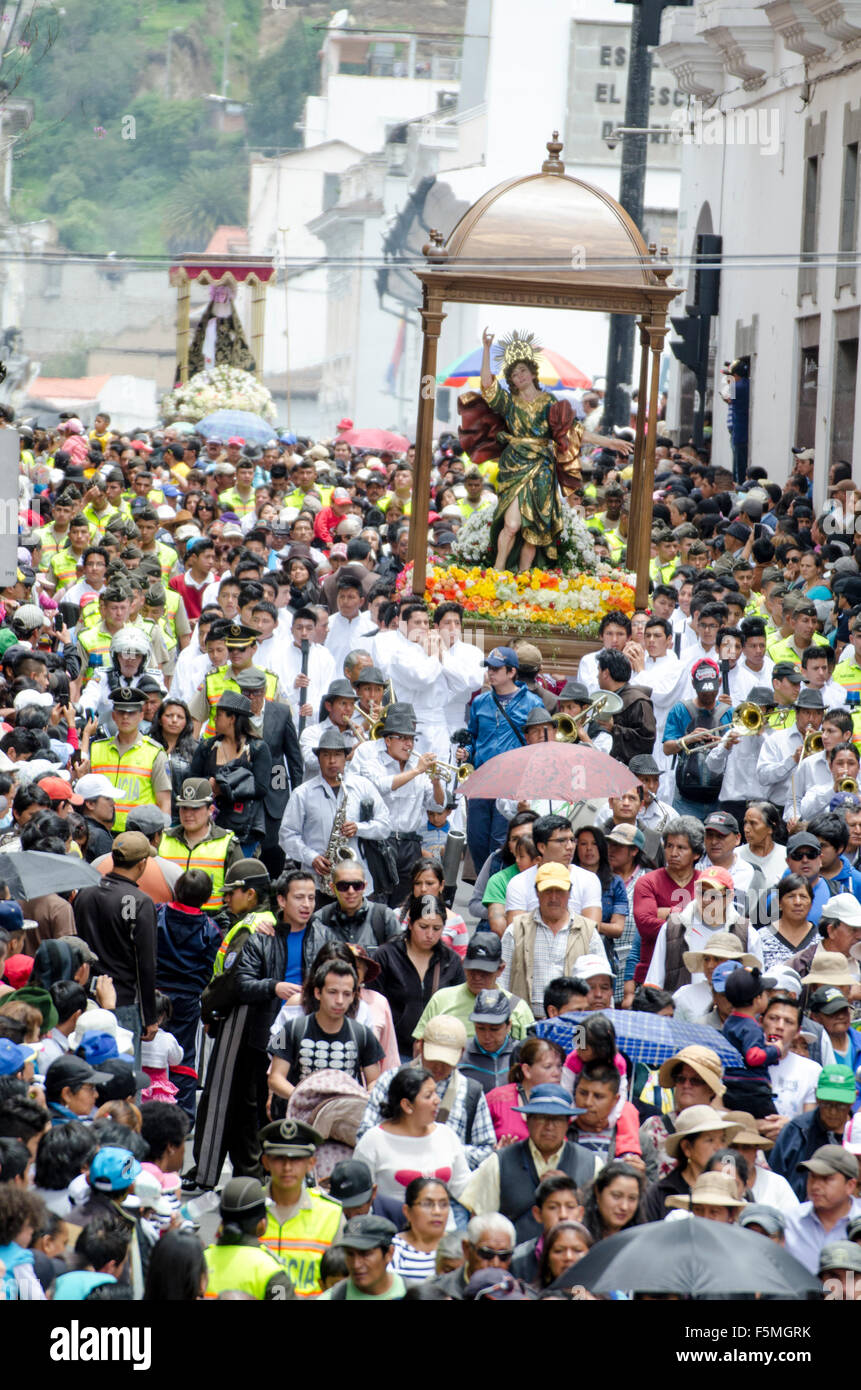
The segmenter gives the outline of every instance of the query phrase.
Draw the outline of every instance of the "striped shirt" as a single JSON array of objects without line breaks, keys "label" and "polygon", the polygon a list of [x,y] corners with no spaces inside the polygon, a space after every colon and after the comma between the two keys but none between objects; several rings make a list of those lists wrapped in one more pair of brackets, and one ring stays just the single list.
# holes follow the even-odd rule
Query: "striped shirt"
[{"label": "striped shirt", "polygon": [[421,1251],[408,1243],[403,1233],[398,1232],[394,1237],[392,1243],[394,1254],[388,1268],[389,1272],[400,1274],[406,1282],[420,1282],[436,1276],[436,1253]]}]

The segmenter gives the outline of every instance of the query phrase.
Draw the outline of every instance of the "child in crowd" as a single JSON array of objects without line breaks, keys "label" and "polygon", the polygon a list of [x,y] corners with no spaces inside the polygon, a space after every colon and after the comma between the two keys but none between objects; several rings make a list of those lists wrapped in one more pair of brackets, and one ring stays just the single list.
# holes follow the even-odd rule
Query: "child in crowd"
[{"label": "child in crowd", "polygon": [[763,977],[758,969],[739,967],[731,972],[725,980],[724,993],[732,1009],[723,1026],[723,1034],[742,1056],[745,1066],[725,1068],[726,1091],[722,1101],[728,1109],[742,1110],[758,1119],[776,1113],[768,1069],[782,1060],[779,1048],[766,1042],[764,1032],[757,1018],[767,1002],[765,991],[775,983],[769,978]]},{"label": "child in crowd", "polygon": [[158,1030],[152,1041],[141,1043],[141,1063],[143,1071],[150,1077],[151,1084],[142,1092],[141,1097],[144,1102],[158,1100],[175,1103],[178,1088],[169,1078],[169,1067],[181,1065],[184,1054],[183,1048],[174,1036],[162,1026],[170,1020],[173,1011],[170,998],[160,991],[156,991],[156,1006],[158,1022]]}]

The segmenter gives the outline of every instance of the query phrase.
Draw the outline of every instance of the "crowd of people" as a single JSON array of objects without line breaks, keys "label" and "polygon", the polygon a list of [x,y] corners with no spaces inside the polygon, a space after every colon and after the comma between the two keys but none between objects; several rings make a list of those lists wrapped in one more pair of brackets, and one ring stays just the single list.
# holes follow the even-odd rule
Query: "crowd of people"
[{"label": "crowd of people", "polygon": [[[17,576],[0,591],[0,1272],[4,1298],[71,1300],[516,1300],[662,1296],[662,1279],[594,1289],[589,1273],[601,1243],[639,1229],[713,1221],[785,1247],[791,1296],[858,1297],[861,1286],[859,1031],[861,936],[861,571],[851,523],[856,492],[848,463],[831,467],[828,510],[814,511],[811,451],[798,451],[783,485],[753,464],[740,485],[696,450],[658,437],[649,608],[603,616],[599,643],[573,674],[546,670],[536,643],[498,633],[483,649],[469,637],[459,603],[429,606],[404,584],[410,513],[428,505],[430,552],[445,563],[464,521],[483,506],[511,519],[493,460],[475,464],[449,435],[435,449],[430,500],[414,495],[414,456],[362,455],[343,440],[202,438],[180,425],[124,437],[100,414],[89,431],[74,416],[47,430],[21,426],[21,514]],[[637,786],[608,800],[464,799],[460,769],[564,737],[625,764]],[[624,565],[632,466],[599,444],[581,455],[581,506],[599,557]],[[633,1043],[652,1034],[670,1041],[659,1055]],[[37,854],[45,878],[18,880]]]}]

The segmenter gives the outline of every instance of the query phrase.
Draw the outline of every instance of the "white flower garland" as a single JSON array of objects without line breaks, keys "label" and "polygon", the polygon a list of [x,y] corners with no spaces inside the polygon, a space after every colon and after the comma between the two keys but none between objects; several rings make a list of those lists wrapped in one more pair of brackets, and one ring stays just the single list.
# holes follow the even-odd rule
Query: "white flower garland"
[{"label": "white flower garland", "polygon": [[195,422],[219,409],[243,410],[260,416],[269,421],[276,420],[276,410],[270,391],[252,374],[233,367],[220,365],[198,373],[163,397],[161,406],[163,418],[167,421],[181,419]]},{"label": "white flower garland", "polygon": [[[620,579],[622,571],[599,560],[594,547],[593,539],[581,516],[563,499],[561,506],[563,529],[559,544],[560,557],[558,567],[563,574],[591,573],[603,578]],[[458,531],[456,541],[452,548],[452,559],[455,564],[471,566],[488,563],[491,526],[495,511],[495,504],[489,502],[472,513]],[[578,603],[571,606],[599,609],[602,601],[597,591],[581,590],[578,595]],[[516,594],[503,593],[501,586],[497,592],[503,601],[515,599]],[[545,600],[534,595],[532,600],[543,604]]]}]

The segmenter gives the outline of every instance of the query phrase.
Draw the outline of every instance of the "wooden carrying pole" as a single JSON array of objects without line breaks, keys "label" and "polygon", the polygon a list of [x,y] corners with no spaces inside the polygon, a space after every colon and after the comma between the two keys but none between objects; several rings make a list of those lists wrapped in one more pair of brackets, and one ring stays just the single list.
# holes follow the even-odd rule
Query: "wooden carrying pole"
[{"label": "wooden carrying pole", "polygon": [[414,595],[424,598],[427,564],[428,512],[429,505],[438,345],[442,322],[446,316],[442,309],[442,300],[423,285],[422,316],[422,341],[421,384],[415,441],[416,455],[412,504],[409,557],[414,565],[412,583]]}]

